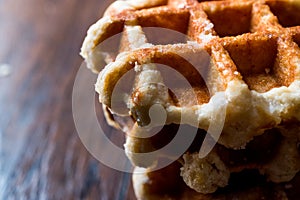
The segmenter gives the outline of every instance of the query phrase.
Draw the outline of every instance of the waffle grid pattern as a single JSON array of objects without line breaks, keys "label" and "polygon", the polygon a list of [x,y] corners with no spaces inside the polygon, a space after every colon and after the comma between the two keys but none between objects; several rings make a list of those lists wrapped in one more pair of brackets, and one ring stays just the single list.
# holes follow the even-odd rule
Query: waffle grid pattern
[{"label": "waffle grid pattern", "polygon": [[[126,9],[112,16],[108,15],[91,27],[82,49],[82,55],[86,58],[89,67],[96,71],[100,71],[96,45],[113,35],[123,31],[123,26],[160,27],[171,29],[186,34],[190,40],[195,41],[208,51],[212,59],[209,77],[205,86],[194,86],[202,89],[204,95],[197,99],[206,98],[205,94],[211,97],[217,92],[225,92],[230,107],[247,106],[262,114],[256,117],[256,127],[250,127],[249,133],[240,133],[245,138],[236,144],[230,144],[233,136],[227,134],[219,141],[226,146],[233,148],[239,148],[249,141],[253,136],[262,134],[265,129],[272,128],[283,121],[292,118],[300,119],[298,110],[299,100],[297,96],[300,76],[299,39],[300,26],[293,26],[300,22],[298,12],[294,9],[291,16],[287,16],[286,12],[295,1],[276,2],[272,1],[246,1],[210,1],[206,2],[184,1],[171,1],[166,5],[160,6],[166,1],[157,1],[157,7],[138,10]],[[173,65],[168,63],[166,58],[176,51],[185,54],[192,48],[196,49],[192,44],[184,44],[149,45],[144,48],[139,48],[127,52],[126,56],[120,56],[114,55],[111,60],[116,62],[111,63],[100,73],[96,88],[100,96],[100,101],[110,108],[111,94],[118,79],[130,69],[134,68],[136,61],[140,64],[156,60],[164,64]],[[171,107],[168,109],[171,122],[176,123],[177,116],[182,112],[178,107]],[[246,110],[233,108],[237,112],[231,113],[232,119],[228,118],[228,122],[241,121],[237,118],[242,118]],[[225,124],[224,133],[238,129],[233,125],[228,125],[228,131]],[[207,128],[207,115],[198,128]],[[248,122],[253,116],[246,117],[245,123],[240,123],[239,126],[247,127]],[[296,20],[292,23],[285,22],[291,17]],[[199,112],[208,108],[198,105]],[[115,13],[113,4],[108,11]],[[185,65],[180,72],[188,71]],[[177,70],[181,67],[171,66]],[[289,97],[285,96],[291,93],[295,93]],[[288,115],[286,112],[294,109]],[[272,11],[280,15],[275,16]],[[152,52],[164,52],[161,54]],[[259,123],[263,117],[263,123]],[[281,94],[281,99],[277,94]]]}]

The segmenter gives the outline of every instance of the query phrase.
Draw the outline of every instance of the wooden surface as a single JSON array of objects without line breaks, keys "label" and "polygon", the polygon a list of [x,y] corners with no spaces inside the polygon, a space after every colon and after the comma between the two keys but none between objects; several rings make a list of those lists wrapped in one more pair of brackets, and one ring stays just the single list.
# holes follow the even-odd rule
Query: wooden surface
[{"label": "wooden surface", "polygon": [[[84,1],[68,0],[53,1],[49,0],[0,0],[0,163],[0,199],[134,199],[130,174],[118,172],[105,166],[91,156],[81,142],[76,132],[72,116],[72,91],[75,75],[82,61],[79,55],[80,48],[88,27],[98,19],[111,0],[88,0]],[[116,132],[107,127],[108,136]]]}]

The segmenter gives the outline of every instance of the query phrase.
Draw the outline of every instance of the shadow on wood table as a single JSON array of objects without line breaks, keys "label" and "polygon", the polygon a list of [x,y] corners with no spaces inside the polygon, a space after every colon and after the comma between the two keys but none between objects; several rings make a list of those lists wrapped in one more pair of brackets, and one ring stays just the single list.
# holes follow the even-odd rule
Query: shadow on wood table
[{"label": "shadow on wood table", "polygon": [[[0,5],[0,153],[0,199],[134,199],[130,174],[122,173],[106,167],[91,156],[82,144],[76,132],[72,116],[72,91],[75,75],[82,61],[79,55],[80,48],[88,27],[100,17],[103,11],[112,0],[101,1],[97,0],[88,0],[84,1],[68,0],[55,1],[45,0],[1,0]],[[105,127],[108,134],[114,134],[115,130]]]}]

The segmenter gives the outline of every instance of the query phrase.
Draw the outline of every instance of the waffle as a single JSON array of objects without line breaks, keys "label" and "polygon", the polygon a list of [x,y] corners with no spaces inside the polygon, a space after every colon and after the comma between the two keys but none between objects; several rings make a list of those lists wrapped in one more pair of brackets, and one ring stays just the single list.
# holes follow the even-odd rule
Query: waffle
[{"label": "waffle", "polygon": [[[300,2],[295,0],[283,1],[230,0],[212,1],[179,0],[129,1],[117,1],[110,6],[102,18],[90,28],[81,50],[81,54],[85,59],[89,68],[99,74],[95,89],[99,94],[99,101],[103,104],[108,123],[128,133],[125,147],[126,153],[134,165],[151,169],[157,160],[145,159],[138,154],[154,151],[169,143],[180,125],[198,128],[197,135],[192,145],[178,160],[182,179],[188,187],[202,194],[213,193],[227,185],[232,174],[254,169],[274,183],[287,182],[292,180],[300,169],[300,157],[298,147],[300,136],[300,14]],[[220,123],[213,116],[223,112],[225,107],[225,120],[221,136],[211,136],[217,143],[209,154],[201,157],[198,152],[211,123]],[[143,138],[139,136],[147,133],[143,127],[149,125],[149,109],[155,104],[161,105],[166,113],[166,124],[155,137]],[[176,31],[188,36],[181,41],[175,43],[167,38],[162,40],[160,44],[152,43],[150,35],[144,31],[146,27],[160,27]],[[166,65],[176,70],[188,80],[191,87],[187,88],[176,82],[176,75],[171,82],[173,91],[168,90],[165,76],[155,63]],[[129,82],[124,84],[122,89],[129,94],[118,98],[126,106],[121,108],[113,105],[114,89],[120,80],[131,71]],[[109,38],[123,31],[118,44],[102,45]],[[210,56],[208,64],[202,61],[206,58],[204,51]],[[204,73],[204,77],[195,69],[195,65]],[[182,114],[186,116],[182,122]],[[144,177],[148,178],[146,170]],[[137,177],[134,182],[140,182]]]},{"label": "waffle", "polygon": [[179,175],[180,171],[178,164],[175,163],[165,168],[157,171],[151,172],[143,168],[136,168],[133,176],[135,193],[138,199],[157,200],[155,199],[170,200],[175,200],[177,199],[186,200],[192,199],[203,200],[243,199],[252,200],[263,199],[278,199],[282,200],[291,199],[298,199],[299,197],[298,187],[300,179],[299,173],[296,175],[292,181],[278,184],[267,182],[261,177],[258,176],[255,172],[251,171],[244,172],[232,175],[232,177],[228,186],[211,194],[206,194],[198,193],[186,186]]}]

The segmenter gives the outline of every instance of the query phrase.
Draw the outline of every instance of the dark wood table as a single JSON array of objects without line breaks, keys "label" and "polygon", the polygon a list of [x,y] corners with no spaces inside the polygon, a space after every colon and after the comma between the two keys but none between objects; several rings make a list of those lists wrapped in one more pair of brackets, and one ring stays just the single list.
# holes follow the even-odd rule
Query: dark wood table
[{"label": "dark wood table", "polygon": [[[86,149],[80,140],[76,131],[72,115],[72,92],[75,76],[83,60],[79,55],[80,48],[88,27],[96,21],[102,14],[104,10],[113,0],[88,0],[84,1],[68,0],[53,1],[49,0],[0,0],[0,165],[0,199],[121,199],[135,199],[131,182],[131,174],[120,172],[105,166],[94,158]],[[117,134],[115,130],[107,126],[105,131],[108,136]]]}]

